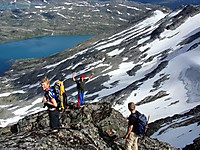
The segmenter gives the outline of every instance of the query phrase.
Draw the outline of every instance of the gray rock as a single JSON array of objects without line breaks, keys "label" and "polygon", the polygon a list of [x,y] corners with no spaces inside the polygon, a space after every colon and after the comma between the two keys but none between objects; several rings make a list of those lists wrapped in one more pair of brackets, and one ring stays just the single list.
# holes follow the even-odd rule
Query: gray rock
[{"label": "gray rock", "polygon": [[[71,103],[68,107],[68,109],[60,113],[60,121],[62,126],[57,132],[53,132],[49,129],[47,111],[42,112],[28,116],[20,120],[17,124],[7,127],[0,129],[0,149],[10,149],[14,148],[21,149],[57,149],[78,150],[82,149],[93,150],[123,150],[124,140],[122,138],[126,131],[127,126],[127,122],[125,118],[117,111],[112,108],[110,104],[106,103],[100,103],[88,104],[84,106],[79,109],[74,109],[75,104]],[[170,150],[174,150],[176,149],[166,143],[162,143],[157,140],[148,137],[139,140],[139,149],[144,150],[155,149]]]}]

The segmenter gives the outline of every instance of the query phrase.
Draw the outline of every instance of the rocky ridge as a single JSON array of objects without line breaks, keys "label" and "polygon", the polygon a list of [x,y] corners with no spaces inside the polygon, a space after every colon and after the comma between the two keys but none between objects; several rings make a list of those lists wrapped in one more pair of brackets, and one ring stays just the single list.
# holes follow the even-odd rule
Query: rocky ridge
[{"label": "rocky ridge", "polygon": [[[86,105],[79,109],[75,109],[74,104],[71,103],[65,111],[60,114],[61,127],[58,132],[54,132],[47,129],[49,128],[48,121],[48,115],[47,111],[45,111],[25,117],[25,118],[20,120],[17,124],[0,129],[0,148],[25,149],[54,149],[79,150],[83,149],[92,150],[123,150],[124,142],[126,140],[122,139],[122,138],[126,131],[127,126],[127,122],[125,118],[117,111],[112,108],[110,104],[106,103],[98,103],[90,104]],[[152,139],[147,137],[139,140],[139,150],[147,150],[151,149],[156,150],[177,150],[166,143],[159,142],[158,140]]]}]

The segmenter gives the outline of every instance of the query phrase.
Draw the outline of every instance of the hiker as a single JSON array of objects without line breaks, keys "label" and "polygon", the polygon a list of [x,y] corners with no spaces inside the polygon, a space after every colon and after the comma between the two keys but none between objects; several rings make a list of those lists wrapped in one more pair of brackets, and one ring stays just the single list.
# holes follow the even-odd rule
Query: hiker
[{"label": "hiker", "polygon": [[58,105],[55,99],[56,97],[55,98],[55,93],[53,91],[50,87],[50,82],[48,78],[46,77],[42,79],[41,82],[42,89],[45,91],[43,98],[44,107],[45,106],[49,107],[48,108],[49,113],[50,127],[51,129],[55,129],[59,128],[60,124],[59,119],[59,111],[57,109],[57,105]]},{"label": "hiker", "polygon": [[[140,137],[136,134],[134,129],[136,128],[137,123],[137,119],[132,115],[130,115],[128,118],[128,125],[127,132],[124,137],[126,139],[125,146],[125,150],[138,150],[138,143],[137,145],[138,137]],[[131,114],[134,114],[136,113],[135,104],[133,102],[129,102],[131,103],[128,103],[128,109],[130,110]]]},{"label": "hiker", "polygon": [[93,77],[94,73],[92,72],[90,76],[87,78],[85,78],[84,74],[82,74],[80,75],[80,79],[78,80],[75,79],[75,74],[73,71],[72,75],[72,79],[75,83],[76,81],[78,93],[78,98],[77,107],[79,107],[84,104],[84,93],[85,83]]}]

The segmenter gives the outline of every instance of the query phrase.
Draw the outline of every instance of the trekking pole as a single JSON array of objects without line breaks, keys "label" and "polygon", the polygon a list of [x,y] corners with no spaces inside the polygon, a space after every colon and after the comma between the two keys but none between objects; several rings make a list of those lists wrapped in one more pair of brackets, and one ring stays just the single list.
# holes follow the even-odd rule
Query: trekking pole
[{"label": "trekking pole", "polygon": [[150,119],[150,115],[148,115],[147,121],[145,129],[145,133],[143,137],[144,139],[147,133],[148,127],[149,129],[148,123]]},{"label": "trekking pole", "polygon": [[146,131],[149,127],[148,126],[148,123],[150,119],[150,115],[148,115],[146,127]]}]

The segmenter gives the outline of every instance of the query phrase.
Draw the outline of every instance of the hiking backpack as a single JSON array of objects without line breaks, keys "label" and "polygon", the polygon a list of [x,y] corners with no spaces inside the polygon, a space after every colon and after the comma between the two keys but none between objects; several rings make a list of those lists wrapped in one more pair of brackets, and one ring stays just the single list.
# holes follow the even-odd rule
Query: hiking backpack
[{"label": "hiking backpack", "polygon": [[147,129],[148,123],[147,117],[143,114],[142,114],[138,111],[136,111],[136,113],[130,115],[133,115],[137,120],[137,124],[135,128],[134,126],[134,130],[136,134],[140,136],[144,136]]},{"label": "hiking backpack", "polygon": [[66,108],[67,102],[67,98],[66,91],[65,91],[63,82],[58,80],[54,85],[54,86],[50,88],[52,88],[54,93],[55,93],[56,97],[55,99],[57,103],[57,108],[58,110],[62,110]]}]

